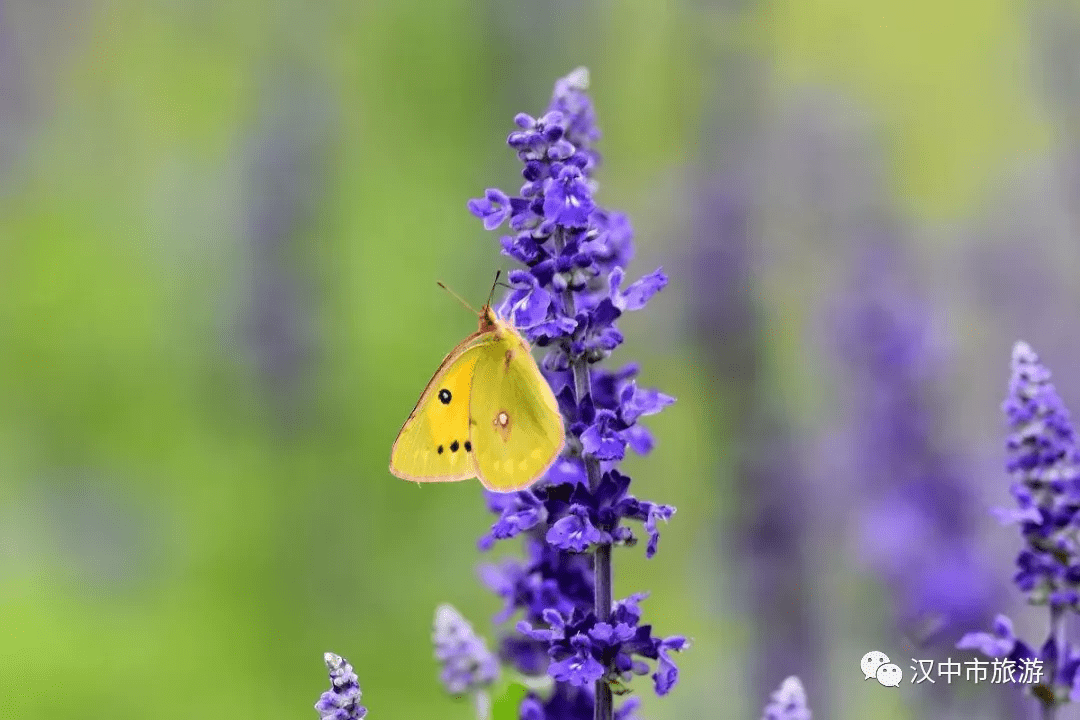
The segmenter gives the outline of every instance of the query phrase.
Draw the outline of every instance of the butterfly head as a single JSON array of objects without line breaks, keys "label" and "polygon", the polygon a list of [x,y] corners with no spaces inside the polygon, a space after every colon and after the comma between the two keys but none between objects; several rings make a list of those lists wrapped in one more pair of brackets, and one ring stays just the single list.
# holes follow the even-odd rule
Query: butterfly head
[{"label": "butterfly head", "polygon": [[495,329],[500,325],[504,323],[490,304],[485,304],[479,314],[479,330],[482,332],[490,331]]},{"label": "butterfly head", "polygon": [[516,336],[520,336],[512,322],[501,317],[498,312],[489,305],[485,305],[479,315],[479,332],[484,333],[494,333],[497,337]]}]

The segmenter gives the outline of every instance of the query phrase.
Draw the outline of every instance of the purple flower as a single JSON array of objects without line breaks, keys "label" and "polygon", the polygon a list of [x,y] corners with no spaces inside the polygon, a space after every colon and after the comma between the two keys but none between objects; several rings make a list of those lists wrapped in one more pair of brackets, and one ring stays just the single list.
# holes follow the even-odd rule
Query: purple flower
[{"label": "purple flower", "polygon": [[615,540],[621,544],[635,544],[636,539],[631,529],[620,524],[627,519],[642,521],[649,538],[645,556],[651,557],[655,554],[659,538],[658,521],[669,521],[675,512],[675,507],[640,500],[627,493],[631,482],[629,477],[613,469],[601,475],[600,483],[594,492],[578,482],[575,474],[569,482],[554,483],[550,482],[535,489],[513,494],[488,493],[490,509],[501,514],[489,535],[482,540],[482,547],[490,547],[489,538],[508,539],[538,526],[542,517],[547,528],[545,537],[549,545],[572,552],[583,552],[590,544]]},{"label": "purple flower", "polygon": [[995,619],[992,633],[979,632],[969,633],[963,636],[957,644],[957,649],[975,649],[990,657],[999,658],[1007,658],[1016,660],[1022,657],[1036,657],[1035,653],[1024,643],[1015,636],[1012,621],[1004,615],[998,615]]},{"label": "purple flower", "polygon": [[552,525],[546,535],[547,542],[555,548],[572,552],[584,552],[592,544],[604,542],[611,543],[611,536],[597,529],[592,523],[589,516],[589,509],[581,505],[571,505],[567,514]]},{"label": "purple flower", "polygon": [[497,660],[488,649],[483,640],[476,635],[472,627],[457,610],[447,603],[438,607],[435,614],[433,638],[436,659],[442,666],[440,678],[448,693],[455,695],[463,695],[491,685],[498,677],[499,671]]},{"label": "purple flower", "polygon": [[595,112],[591,100],[586,92],[589,82],[589,74],[586,68],[578,68],[556,82],[550,108],[560,113],[564,119],[564,136],[567,141],[573,144],[579,155],[586,160],[582,166],[587,171],[591,171],[599,162],[599,156],[593,148],[593,144],[600,139],[600,132],[596,124]]},{"label": "purple flower", "polygon": [[580,633],[569,640],[573,651],[562,660],[549,664],[548,673],[557,681],[568,682],[573,685],[582,686],[593,683],[603,677],[606,671],[605,667],[593,657],[590,639]]},{"label": "purple flower", "polygon": [[528,621],[520,621],[516,627],[523,635],[547,645],[549,654],[554,661],[548,669],[549,674],[557,680],[577,685],[586,685],[609,675],[614,679],[629,681],[633,675],[647,674],[648,666],[641,658],[657,661],[657,671],[653,674],[654,688],[658,695],[666,695],[677,683],[678,671],[668,652],[689,648],[689,642],[682,636],[663,638],[653,637],[651,625],[640,625],[641,611],[637,604],[645,595],[639,594],[615,603],[610,620],[600,621],[591,610],[575,608],[569,616],[553,610],[545,610],[541,616],[545,627],[536,627]]},{"label": "purple flower", "polygon": [[1043,662],[1046,680],[1032,691],[1049,714],[1067,699],[1080,699],[1080,649],[1062,636],[1065,613],[1077,613],[1080,584],[1080,554],[1076,537],[1080,524],[1080,453],[1069,414],[1050,380],[1050,374],[1029,345],[1018,341],[1012,351],[1012,370],[1008,395],[1002,406],[1010,428],[1006,443],[1007,456],[1006,467],[1013,479],[1011,489],[1020,511],[998,511],[998,516],[1019,524],[1025,545],[1017,557],[1014,582],[1031,604],[1049,607],[1049,633],[1038,650],[1016,637],[1010,618],[998,615],[991,633],[979,632],[967,633],[956,646],[977,649],[990,657],[1004,657],[1014,660],[1033,658]]},{"label": "purple flower", "polygon": [[772,694],[770,703],[764,708],[762,720],[811,720],[812,714],[808,706],[804,689],[798,677],[791,676],[785,679],[777,691]]},{"label": "purple flower", "polygon": [[359,704],[361,697],[361,690],[358,683],[358,678],[350,664],[340,656],[327,652],[323,657],[329,672],[331,689],[323,693],[314,707],[319,712],[320,720],[360,720],[366,716],[368,710]]},{"label": "purple flower", "polygon": [[1078,452],[1075,433],[1068,413],[1050,380],[1050,372],[1040,363],[1036,354],[1026,343],[1018,342],[1013,349],[1013,370],[1009,396],[1002,405],[1012,430],[1006,445],[1009,455],[1007,467],[1029,492],[1038,493],[1049,488],[1075,502],[1080,481],[1080,456]]},{"label": "purple flower", "polygon": [[549,179],[544,198],[543,212],[545,217],[555,224],[568,228],[587,228],[589,216],[593,208],[592,196],[581,169],[573,165],[565,165],[559,170],[558,175]]},{"label": "purple flower", "polygon": [[623,313],[642,309],[668,282],[661,269],[626,283],[626,265],[633,255],[632,230],[626,217],[597,205],[594,173],[601,159],[592,146],[600,136],[587,90],[588,72],[580,68],[557,82],[551,102],[543,116],[518,115],[507,142],[522,163],[523,184],[517,196],[490,189],[467,206],[491,231],[507,220],[512,234],[499,238],[503,253],[526,266],[509,273],[511,289],[498,308],[532,342],[546,351],[541,366],[557,398],[567,431],[567,451],[542,480],[528,490],[487,501],[499,518],[479,544],[486,551],[498,540],[523,536],[528,559],[481,567],[481,577],[505,602],[499,621],[520,612],[519,633],[500,642],[500,657],[525,673],[545,672],[557,681],[551,697],[530,696],[520,707],[521,718],[591,718],[594,701],[603,718],[631,716],[633,704],[615,713],[609,685],[649,671],[642,658],[655,661],[654,689],[666,695],[679,676],[670,654],[688,646],[683,637],[653,638],[650,625],[639,625],[640,613],[611,601],[610,556],[612,546],[637,544],[630,521],[644,523],[647,557],[656,554],[660,523],[673,517],[673,507],[639,499],[629,492],[630,479],[615,467],[629,448],[646,455],[654,445],[653,437],[638,421],[675,402],[669,395],[637,386],[635,364],[614,372],[597,366],[625,341],[616,324]]},{"label": "purple flower", "polygon": [[500,514],[499,520],[492,526],[490,534],[480,539],[479,544],[482,550],[490,549],[495,540],[511,538],[536,526],[543,518],[544,507],[536,495],[526,490],[518,493],[487,493],[489,509]]},{"label": "purple flower", "polygon": [[652,676],[656,693],[662,696],[667,694],[677,684],[679,671],[668,651],[680,651],[689,647],[689,642],[681,636],[675,636],[663,639],[655,646],[658,657],[657,670]]},{"label": "purple flower", "polygon": [[1014,577],[1017,586],[1028,595],[1030,602],[1077,610],[1077,591],[1080,586],[1080,556],[1075,535],[1080,525],[1080,454],[1069,415],[1050,380],[1049,372],[1026,343],[1019,342],[1014,346],[1009,394],[1003,406],[1011,431],[1007,439],[1007,468],[1014,480],[1011,490],[1021,510],[1017,518],[1026,544],[1017,559],[1018,571]]},{"label": "purple flower", "polygon": [[483,199],[469,200],[468,207],[470,212],[482,219],[486,230],[493,230],[501,225],[511,214],[511,205],[508,197],[501,191],[497,189],[488,189]]},{"label": "purple flower", "polygon": [[637,310],[643,308],[650,298],[656,293],[666,287],[668,279],[660,269],[646,275],[629,285],[625,290],[621,290],[620,286],[623,279],[623,272],[621,267],[617,267],[611,274],[609,279],[610,295],[611,302],[620,313],[627,310]]},{"label": "purple flower", "polygon": [[535,276],[527,271],[514,270],[509,273],[509,281],[514,289],[505,299],[499,310],[500,314],[513,321],[514,325],[520,329],[532,328],[550,319],[552,298],[550,293],[541,286]]}]

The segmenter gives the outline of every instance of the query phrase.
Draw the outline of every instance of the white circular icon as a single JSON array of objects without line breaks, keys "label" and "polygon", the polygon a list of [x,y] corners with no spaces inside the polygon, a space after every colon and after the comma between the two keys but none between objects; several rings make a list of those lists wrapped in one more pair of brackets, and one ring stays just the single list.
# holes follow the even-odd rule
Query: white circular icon
[{"label": "white circular icon", "polygon": [[870,651],[863,656],[861,660],[860,666],[864,674],[864,680],[875,678],[878,670],[881,666],[890,662],[888,656],[879,651]]},{"label": "white circular icon", "polygon": [[876,677],[880,684],[887,687],[898,687],[902,680],[903,674],[901,669],[898,665],[890,663],[886,663],[877,668]]}]

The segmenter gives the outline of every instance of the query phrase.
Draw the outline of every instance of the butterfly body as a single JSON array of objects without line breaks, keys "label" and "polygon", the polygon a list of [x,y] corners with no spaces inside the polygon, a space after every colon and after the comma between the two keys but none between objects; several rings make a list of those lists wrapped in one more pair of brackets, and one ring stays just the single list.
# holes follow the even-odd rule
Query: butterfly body
[{"label": "butterfly body", "polygon": [[487,304],[479,314],[479,328],[444,358],[398,435],[391,452],[390,471],[399,478],[419,482],[451,482],[476,477],[489,491],[508,492],[524,489],[537,480],[557,458],[565,443],[565,432],[555,397],[532,357],[529,345],[513,326],[497,316]]}]

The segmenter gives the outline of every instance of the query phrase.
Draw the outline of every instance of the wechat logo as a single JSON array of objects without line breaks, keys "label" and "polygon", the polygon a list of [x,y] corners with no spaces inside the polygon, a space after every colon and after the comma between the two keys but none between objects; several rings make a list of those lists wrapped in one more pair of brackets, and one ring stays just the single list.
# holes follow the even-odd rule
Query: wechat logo
[{"label": "wechat logo", "polygon": [[875,650],[867,653],[861,658],[860,667],[864,675],[864,680],[874,678],[882,685],[888,687],[898,687],[902,681],[903,673],[899,666],[890,662],[889,657],[883,653]]}]

